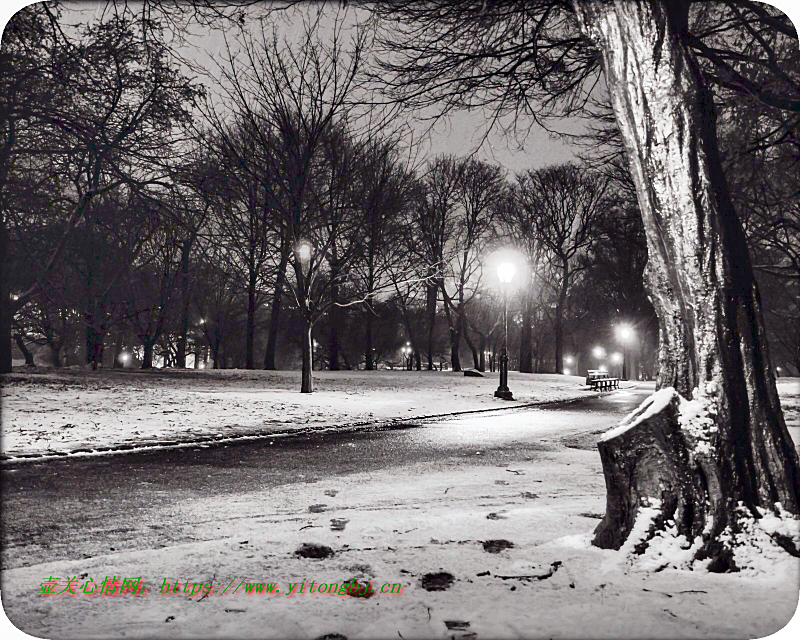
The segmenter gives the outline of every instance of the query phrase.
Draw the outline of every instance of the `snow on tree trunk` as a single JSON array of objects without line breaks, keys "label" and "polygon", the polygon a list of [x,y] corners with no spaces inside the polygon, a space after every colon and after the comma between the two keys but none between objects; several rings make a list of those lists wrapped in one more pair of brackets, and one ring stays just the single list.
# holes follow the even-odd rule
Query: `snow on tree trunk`
[{"label": "snow on tree trunk", "polygon": [[[580,28],[602,53],[607,85],[636,187],[648,243],[648,289],[660,322],[658,388],[673,387],[684,398],[692,397],[703,408],[702,417],[666,428],[666,418],[647,418],[636,429],[605,440],[600,446],[609,494],[627,493],[635,511],[644,508],[646,497],[662,506],[661,528],[675,518],[676,534],[691,540],[703,531],[696,559],[710,558],[710,570],[736,569],[733,550],[738,534],[750,527],[742,513],[758,518],[766,512],[798,514],[800,490],[798,459],[783,420],[768,356],[759,298],[741,225],[734,211],[718,154],[712,97],[686,44],[688,2],[607,2],[603,0],[572,0]],[[602,546],[618,546],[634,527],[635,515],[609,511],[594,540]],[[629,487],[610,468],[620,468],[634,437],[646,472],[628,477]],[[678,484],[648,482],[648,478],[666,478],[665,473],[654,468],[663,460],[685,475]],[[785,539],[779,544],[797,553]],[[660,525],[653,525],[649,533],[651,538]]]}]

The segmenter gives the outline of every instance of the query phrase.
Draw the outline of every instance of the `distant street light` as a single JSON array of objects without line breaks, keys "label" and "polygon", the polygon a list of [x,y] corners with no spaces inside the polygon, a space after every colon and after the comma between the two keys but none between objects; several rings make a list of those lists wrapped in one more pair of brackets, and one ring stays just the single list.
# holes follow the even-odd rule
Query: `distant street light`
[{"label": "distant street light", "polygon": [[[400,349],[403,354],[404,358],[404,369],[408,370],[412,370],[412,365],[411,367],[413,349],[409,346],[405,346]],[[410,342],[407,342],[406,345],[410,345]]]},{"label": "distant street light", "polygon": [[295,249],[296,254],[303,265],[306,269],[311,258],[313,250],[312,244],[307,240],[301,240],[296,244]]},{"label": "distant street light", "polygon": [[508,387],[508,364],[507,341],[508,324],[507,313],[507,301],[509,285],[515,273],[516,269],[513,263],[505,262],[498,265],[498,276],[502,286],[503,292],[503,327],[504,329],[502,350],[500,360],[500,380],[498,388],[493,395],[506,400],[513,400],[513,396]]},{"label": "distant street light", "polygon": [[573,358],[571,356],[567,356],[565,360],[566,364],[570,364],[573,362]]},{"label": "distant street light", "polygon": [[598,346],[593,349],[593,354],[596,358],[600,359],[604,356],[605,350],[601,347]]},{"label": "distant street light", "polygon": [[627,345],[634,339],[634,333],[632,327],[625,325],[618,325],[616,329],[616,334],[618,341],[622,343],[623,347],[622,358],[622,379],[627,380],[626,357]]}]

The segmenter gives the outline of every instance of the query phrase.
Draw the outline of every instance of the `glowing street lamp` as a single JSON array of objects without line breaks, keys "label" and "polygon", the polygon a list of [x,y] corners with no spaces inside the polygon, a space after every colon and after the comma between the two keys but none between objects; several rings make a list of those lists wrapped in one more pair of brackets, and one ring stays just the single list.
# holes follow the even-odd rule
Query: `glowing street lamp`
[{"label": "glowing street lamp", "polygon": [[600,359],[604,357],[605,351],[602,347],[598,346],[593,349],[593,354],[596,358]]},{"label": "glowing street lamp", "polygon": [[308,240],[301,240],[296,244],[295,249],[296,254],[299,260],[300,260],[304,267],[306,267],[310,261],[313,251],[313,247]]},{"label": "glowing street lamp", "polygon": [[622,343],[623,347],[622,358],[622,378],[627,380],[625,352],[628,344],[634,339],[634,331],[629,325],[618,325],[616,328],[616,336],[618,341]]},{"label": "glowing street lamp", "polygon": [[502,350],[500,360],[500,380],[498,388],[493,395],[506,400],[513,400],[513,396],[508,387],[508,364],[507,341],[508,324],[507,313],[507,296],[510,283],[515,273],[516,269],[513,263],[505,262],[498,265],[498,276],[503,288],[503,325],[504,329]]},{"label": "glowing street lamp", "polygon": [[407,342],[406,345],[401,348],[404,358],[404,368],[409,371],[412,370],[411,361],[412,363],[412,356],[413,350],[410,345],[410,342]]}]

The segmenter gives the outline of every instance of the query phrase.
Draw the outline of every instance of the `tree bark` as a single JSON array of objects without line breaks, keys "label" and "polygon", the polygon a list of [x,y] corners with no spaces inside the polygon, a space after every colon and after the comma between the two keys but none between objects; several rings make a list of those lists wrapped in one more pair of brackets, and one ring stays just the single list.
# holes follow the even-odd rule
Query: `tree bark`
[{"label": "tree bark", "polygon": [[372,306],[373,302],[371,294],[367,298],[367,302],[365,312],[365,370],[374,370],[373,349],[373,330],[374,316]]},{"label": "tree bark", "polygon": [[143,356],[142,369],[151,369],[153,365],[153,353],[155,341],[145,338],[143,341],[143,347],[144,351]]},{"label": "tree bark", "polygon": [[255,368],[254,361],[255,320],[256,310],[256,288],[258,275],[254,265],[251,265],[248,276],[248,299],[247,316],[246,339],[246,355],[245,368],[251,370]]},{"label": "tree bark", "polygon": [[563,321],[564,311],[569,285],[569,264],[567,259],[563,259],[561,268],[562,274],[561,284],[556,304],[555,321],[555,373],[563,373]]},{"label": "tree bark", "polygon": [[[742,530],[745,518],[760,518],[759,509],[780,514],[781,508],[796,516],[800,511],[800,473],[797,454],[786,429],[768,356],[760,302],[742,227],[733,207],[719,157],[714,118],[713,98],[687,45],[688,2],[607,2],[603,0],[572,0],[580,27],[602,53],[606,80],[636,187],[646,233],[649,257],[647,272],[649,293],[659,318],[660,334],[658,388],[673,387],[684,397],[694,396],[708,420],[689,423],[679,430],[677,446],[687,449],[689,485],[700,487],[701,494],[685,497],[677,486],[667,484],[625,489],[614,475],[605,475],[608,490],[635,492],[666,505],[685,503],[688,507],[676,521],[677,531],[691,541],[702,531],[697,559],[709,558],[711,571],[736,570],[730,538]],[[609,513],[594,542],[604,544],[606,528],[617,527],[613,546],[629,534],[634,517],[622,522],[618,514]]]},{"label": "tree bark", "polygon": [[475,369],[479,369],[480,365],[480,360],[477,348],[475,346],[469,334],[469,324],[466,319],[465,312],[462,307],[459,314],[459,324],[461,333],[464,337],[465,341],[473,356],[473,365]]},{"label": "tree bark", "polygon": [[532,295],[529,291],[526,297],[522,317],[522,325],[520,335],[519,360],[519,372],[533,373],[533,364],[531,344],[532,338],[532,331],[531,327],[533,311]]},{"label": "tree bark", "polygon": [[283,290],[288,262],[290,253],[288,249],[288,244],[283,240],[281,258],[276,275],[276,282],[272,300],[270,317],[269,332],[263,368],[266,370],[276,370],[275,358],[277,342],[280,323],[280,315],[282,307],[282,302]]},{"label": "tree bark", "polygon": [[89,304],[89,309],[85,316],[86,325],[85,330],[86,354],[86,362],[91,365],[93,370],[95,370],[102,365],[105,339],[105,327],[104,316],[105,312],[100,304],[99,305],[94,297],[90,297]]},{"label": "tree bark", "polygon": [[191,302],[191,281],[189,273],[189,258],[194,238],[194,234],[191,238],[187,238],[181,245],[181,299],[182,303],[181,310],[181,320],[180,329],[177,342],[176,367],[181,368],[186,368],[187,350],[189,323],[189,313]]},{"label": "tree bark", "polygon": [[11,373],[13,369],[12,364],[12,334],[13,312],[9,288],[7,281],[8,275],[8,234],[4,216],[0,211],[0,373]]},{"label": "tree bark", "polygon": [[313,393],[312,375],[313,359],[313,351],[312,324],[306,314],[304,314],[304,329],[301,350],[302,352],[301,393]]},{"label": "tree bark", "polygon": [[434,337],[436,318],[436,313],[438,285],[429,283],[426,292],[426,308],[428,320],[427,355],[428,362],[427,367],[428,370],[434,370],[434,365],[433,361],[434,355]]},{"label": "tree bark", "polygon": [[31,367],[35,366],[34,356],[27,348],[21,335],[14,335],[14,339],[18,347],[22,353],[25,359],[25,365]]},{"label": "tree bark", "polygon": [[122,351],[123,347],[123,338],[122,329],[118,328],[116,332],[116,336],[114,354],[112,367],[116,369],[119,368],[123,368],[124,366],[120,359],[120,355]]}]

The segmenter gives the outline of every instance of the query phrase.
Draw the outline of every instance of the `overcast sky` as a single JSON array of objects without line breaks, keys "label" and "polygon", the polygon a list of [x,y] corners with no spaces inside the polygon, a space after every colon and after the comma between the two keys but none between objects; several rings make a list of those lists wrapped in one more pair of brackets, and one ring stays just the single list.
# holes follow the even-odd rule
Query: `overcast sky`
[{"label": "overcast sky", "polygon": [[[482,112],[461,112],[443,121],[439,121],[431,132],[429,141],[423,148],[426,154],[450,153],[458,156],[477,152],[478,157],[498,163],[512,172],[568,161],[575,158],[580,149],[566,140],[554,137],[535,123],[531,123],[524,140],[511,139],[499,131],[493,131],[484,142],[486,119]],[[219,60],[226,49],[220,32],[193,26],[194,36],[190,41],[194,48],[184,48],[184,55],[191,57],[203,66],[209,66],[208,61],[212,58]],[[101,11],[106,2],[100,0],[96,2],[83,2],[81,11],[77,13],[67,12],[64,20],[71,22],[88,20]],[[25,0],[4,0],[0,5],[0,24],[4,24],[12,13],[29,2]],[[573,120],[562,120],[552,124],[556,129],[569,133],[580,132],[580,122]],[[771,3],[778,6],[796,20],[800,5],[786,0],[779,0]],[[430,122],[408,120],[415,133],[415,137],[429,131]]]}]

